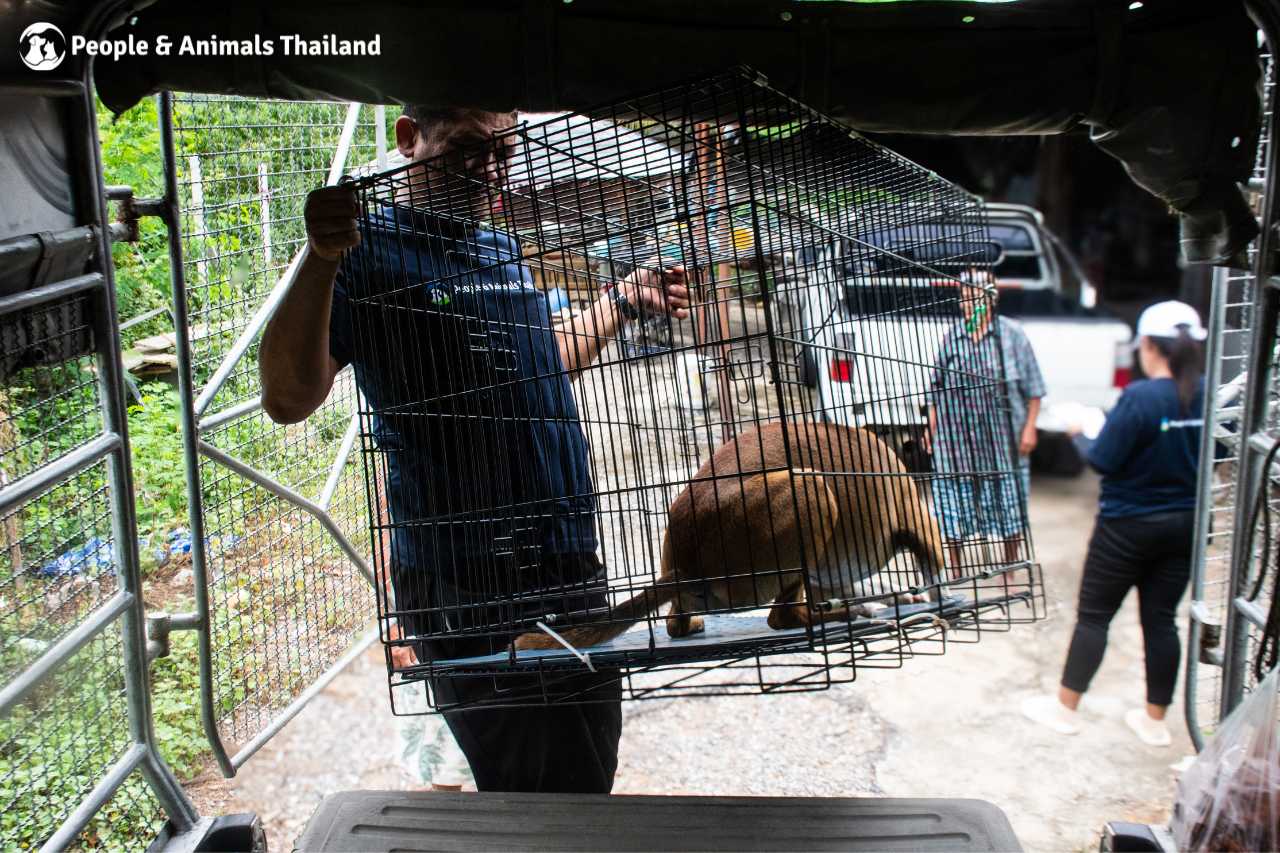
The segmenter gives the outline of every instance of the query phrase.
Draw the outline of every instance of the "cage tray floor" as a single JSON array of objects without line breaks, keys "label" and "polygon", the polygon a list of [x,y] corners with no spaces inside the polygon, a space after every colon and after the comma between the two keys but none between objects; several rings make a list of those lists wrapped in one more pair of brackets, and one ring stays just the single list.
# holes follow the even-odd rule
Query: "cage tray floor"
[{"label": "cage tray floor", "polygon": [[[652,630],[648,623],[641,623],[610,642],[578,650],[602,663],[619,663],[644,659],[693,659],[714,654],[736,646],[750,648],[751,653],[809,651],[809,633],[803,628],[775,630],[767,625],[767,610],[751,613],[704,616],[704,631],[687,637],[672,638],[667,635],[662,619],[655,620]],[[901,625],[912,617],[934,614],[944,618],[952,618],[974,610],[1002,606],[1021,599],[1017,596],[975,602],[962,596],[950,596],[935,602],[886,607],[883,618],[857,618],[850,621],[830,621],[814,628],[828,644],[892,633],[894,628],[883,619],[893,616]],[[435,672],[501,665],[511,662],[508,654],[501,652],[486,655],[435,660],[432,665]],[[516,667],[578,662],[576,656],[564,648],[547,650],[528,650],[519,652]]]},{"label": "cage tray floor", "polygon": [[818,798],[579,795],[573,794],[401,792],[354,791],[330,795],[323,800],[294,845],[299,851],[428,851],[535,850],[609,851],[686,850],[709,851],[804,850],[1012,851],[1021,849],[1008,819],[1000,809],[985,801],[966,799]]}]

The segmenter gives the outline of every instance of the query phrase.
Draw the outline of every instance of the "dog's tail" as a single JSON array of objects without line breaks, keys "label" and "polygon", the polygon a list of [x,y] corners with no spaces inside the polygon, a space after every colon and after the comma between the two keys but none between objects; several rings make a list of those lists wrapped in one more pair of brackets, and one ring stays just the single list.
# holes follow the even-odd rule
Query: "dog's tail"
[{"label": "dog's tail", "polygon": [[[563,639],[575,648],[587,648],[609,642],[623,633],[634,624],[673,599],[676,594],[676,584],[660,586],[654,585],[648,586],[626,601],[611,608],[608,623],[570,628],[558,632]],[[556,639],[545,632],[535,631],[520,635],[512,642],[515,650],[538,649],[558,649],[563,647]]]}]

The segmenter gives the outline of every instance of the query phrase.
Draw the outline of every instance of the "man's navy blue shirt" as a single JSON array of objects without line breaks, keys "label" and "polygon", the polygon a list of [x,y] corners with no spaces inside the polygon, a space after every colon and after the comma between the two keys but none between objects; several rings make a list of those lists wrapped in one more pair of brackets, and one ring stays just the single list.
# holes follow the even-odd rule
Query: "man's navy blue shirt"
[{"label": "man's navy blue shirt", "polygon": [[368,410],[377,412],[370,425],[386,468],[381,473],[393,526],[393,545],[397,574],[424,572],[458,590],[492,589],[505,565],[525,570],[552,555],[595,552],[594,501],[585,437],[553,332],[546,296],[535,287],[513,237],[397,206],[370,218],[335,283],[330,328],[331,353],[340,364],[352,364]]},{"label": "man's navy blue shirt", "polygon": [[1202,423],[1203,388],[1197,392],[1189,407],[1182,408],[1174,379],[1139,380],[1127,387],[1114,409],[1109,413],[1103,429],[1088,451],[1088,461],[1102,476],[1099,514],[1104,517],[1127,517],[1195,508],[1197,475]]}]

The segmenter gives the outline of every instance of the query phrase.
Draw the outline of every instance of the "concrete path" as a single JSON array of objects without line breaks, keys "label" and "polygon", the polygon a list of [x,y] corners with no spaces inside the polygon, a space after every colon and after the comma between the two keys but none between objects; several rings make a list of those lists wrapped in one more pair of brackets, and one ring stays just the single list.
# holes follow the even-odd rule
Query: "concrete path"
[{"label": "concrete path", "polygon": [[[1174,789],[1170,765],[1192,750],[1181,723],[1181,706],[1173,708],[1175,745],[1162,751],[1141,745],[1123,724],[1123,711],[1143,701],[1142,649],[1135,601],[1128,601],[1112,629],[1109,653],[1085,707],[1087,730],[1075,737],[1061,737],[1023,719],[1017,707],[1023,696],[1055,687],[1071,629],[1081,565],[1096,503],[1096,480],[1088,476],[1072,480],[1036,480],[1030,512],[1036,548],[1045,571],[1050,620],[970,645],[953,645],[946,656],[911,660],[904,670],[860,671],[857,682],[820,693],[628,703],[616,793],[783,795],[854,795],[972,797],[989,800],[1005,810],[1027,850],[1096,850],[1097,833],[1106,820],[1160,821],[1166,818]],[[287,850],[324,793],[357,788],[405,788],[415,784],[399,763],[396,719],[390,715],[380,650],[374,648],[342,675],[230,782],[208,779],[193,789],[204,811],[254,810],[266,819],[273,851]]]}]

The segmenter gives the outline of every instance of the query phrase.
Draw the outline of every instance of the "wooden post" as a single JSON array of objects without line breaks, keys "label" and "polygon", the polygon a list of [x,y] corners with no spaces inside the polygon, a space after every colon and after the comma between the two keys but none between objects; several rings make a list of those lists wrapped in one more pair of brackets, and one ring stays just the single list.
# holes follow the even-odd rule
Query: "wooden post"
[{"label": "wooden post", "polygon": [[[24,574],[24,564],[21,541],[20,511],[16,510],[5,517],[0,527],[0,549],[7,554],[10,564],[10,576],[16,581]],[[6,393],[0,389],[0,486],[8,486],[12,480],[11,473],[2,461],[10,459],[18,444],[17,427],[8,414],[9,407]]]}]

